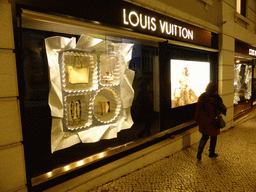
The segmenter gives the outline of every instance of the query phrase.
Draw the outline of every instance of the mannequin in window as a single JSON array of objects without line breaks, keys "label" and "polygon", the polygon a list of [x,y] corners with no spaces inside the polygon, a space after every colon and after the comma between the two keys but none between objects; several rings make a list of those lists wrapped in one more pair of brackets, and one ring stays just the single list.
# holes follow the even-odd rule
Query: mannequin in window
[{"label": "mannequin in window", "polygon": [[172,101],[172,107],[177,107],[182,106],[196,102],[198,98],[194,91],[188,84],[189,72],[187,67],[185,67],[182,71],[182,75],[180,79],[179,78],[180,87],[176,88],[175,89],[173,94],[174,98]]}]

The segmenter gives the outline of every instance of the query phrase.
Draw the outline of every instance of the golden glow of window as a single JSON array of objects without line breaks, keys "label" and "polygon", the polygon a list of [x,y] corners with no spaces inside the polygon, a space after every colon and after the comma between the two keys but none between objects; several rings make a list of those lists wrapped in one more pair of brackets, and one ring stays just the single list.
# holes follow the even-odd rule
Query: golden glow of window
[{"label": "golden glow of window", "polygon": [[240,15],[241,13],[241,0],[236,0],[236,10]]}]

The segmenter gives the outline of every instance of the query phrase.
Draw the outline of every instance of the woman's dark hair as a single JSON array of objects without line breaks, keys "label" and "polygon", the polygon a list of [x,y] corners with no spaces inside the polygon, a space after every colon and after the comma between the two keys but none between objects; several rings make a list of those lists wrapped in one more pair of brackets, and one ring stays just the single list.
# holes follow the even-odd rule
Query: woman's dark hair
[{"label": "woman's dark hair", "polygon": [[206,89],[205,89],[208,94],[212,94],[211,95],[216,93],[218,89],[217,85],[213,82],[211,82],[207,85]]}]

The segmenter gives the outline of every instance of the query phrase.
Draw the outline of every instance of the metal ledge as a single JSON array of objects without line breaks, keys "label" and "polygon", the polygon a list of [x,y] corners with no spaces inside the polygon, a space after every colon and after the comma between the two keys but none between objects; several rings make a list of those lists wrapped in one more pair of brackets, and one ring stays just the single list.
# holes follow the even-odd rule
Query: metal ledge
[{"label": "metal ledge", "polygon": [[242,113],[237,113],[239,114],[235,115],[233,121],[234,119],[234,126],[235,126],[247,120],[248,120],[248,117],[250,120],[250,114],[251,116],[254,112],[255,113],[256,106],[254,106],[250,108],[241,112]]}]

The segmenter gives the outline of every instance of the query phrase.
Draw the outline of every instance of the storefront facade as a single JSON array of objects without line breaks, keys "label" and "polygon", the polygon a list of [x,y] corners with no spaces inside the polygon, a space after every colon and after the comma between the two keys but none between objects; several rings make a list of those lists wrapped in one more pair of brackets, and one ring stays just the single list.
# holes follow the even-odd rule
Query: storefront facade
[{"label": "storefront facade", "polygon": [[255,48],[250,45],[247,44],[242,42],[236,41],[235,44],[235,55],[234,86],[234,116],[238,116],[244,113],[254,107],[255,103],[255,75],[254,71],[255,67]]},{"label": "storefront facade", "polygon": [[[239,12],[239,5],[242,1],[232,1],[229,3],[224,3],[223,6],[222,38],[223,48],[220,52],[220,66],[223,61],[223,68],[225,75],[223,83],[229,82],[230,86],[233,90],[234,95],[230,94],[229,98],[230,107],[232,100],[234,108],[231,108],[230,113],[233,113],[234,120],[233,122],[233,126],[240,123],[245,120],[255,117],[254,100],[254,68],[255,58],[254,54],[255,44],[255,19],[254,15],[255,10],[254,6],[255,2],[253,1],[244,1],[247,3],[243,5],[244,13]],[[233,67],[230,65],[233,58]],[[225,72],[225,68],[231,72]],[[234,14],[231,18],[230,14]],[[222,60],[222,52],[224,56]],[[228,91],[231,93],[231,90]]]},{"label": "storefront facade", "polygon": [[[12,40],[3,45],[2,52],[8,51],[14,64],[16,55],[18,76],[9,87],[12,93],[4,92],[2,103],[8,110],[11,102],[16,119],[11,120],[17,130],[9,134],[10,139],[15,132],[15,139],[2,144],[2,154],[11,153],[3,158],[3,162],[11,161],[12,169],[22,169],[17,180],[5,185],[4,191],[13,190],[28,191],[81,189],[85,190],[144,166],[198,141],[200,136],[194,121],[194,115],[197,98],[210,80],[219,84],[219,92],[229,110],[226,117],[227,129],[233,126],[234,109],[233,105],[234,91],[233,87],[234,77],[228,73],[230,68],[234,69],[234,56],[230,64],[230,55],[232,45],[226,44],[227,40],[234,41],[214,24],[209,23],[207,30],[202,21],[193,17],[196,25],[186,21],[185,16],[177,11],[175,19],[160,11],[154,11],[148,6],[121,1],[114,4],[110,3],[77,1],[71,4],[67,4],[61,1],[47,1],[43,3],[31,1],[18,1],[10,3],[6,2],[2,5],[9,14],[8,22],[13,24],[15,35],[8,38]],[[180,139],[174,141],[167,139],[173,133],[187,128],[190,132]],[[219,5],[199,2],[205,10]],[[14,162],[10,159],[15,151],[18,157]],[[13,68],[9,73],[15,76],[16,72]],[[11,21],[11,12],[15,22]],[[154,147],[158,143],[158,150]]]}]

